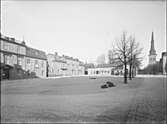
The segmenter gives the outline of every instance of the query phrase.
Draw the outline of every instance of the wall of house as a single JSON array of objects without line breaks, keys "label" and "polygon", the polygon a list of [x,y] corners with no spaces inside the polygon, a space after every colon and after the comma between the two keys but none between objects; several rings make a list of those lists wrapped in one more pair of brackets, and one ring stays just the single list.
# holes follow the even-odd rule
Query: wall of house
[{"label": "wall of house", "polygon": [[162,59],[163,63],[162,61],[163,65],[163,74],[167,74],[166,69],[165,71],[165,66],[167,62],[167,53],[166,55],[164,54]]},{"label": "wall of house", "polygon": [[77,60],[75,60],[69,57],[68,58],[64,56],[59,56],[56,54],[57,55],[52,54],[48,54],[47,56],[49,67],[49,71],[48,75],[51,76],[68,76],[79,75],[83,75],[84,73],[84,66],[80,66],[79,64],[81,63]]},{"label": "wall of house", "polygon": [[31,72],[35,72],[36,76],[39,77],[46,77],[46,63],[47,65],[46,60],[38,59],[36,58],[26,57],[25,61],[26,59],[26,71],[29,71],[31,74]]},{"label": "wall of house", "polygon": [[25,46],[16,44],[15,42],[11,43],[13,42],[8,42],[1,39],[1,50],[13,53],[22,55],[26,55],[26,50]]},{"label": "wall of house", "polygon": [[[10,38],[3,36],[2,35],[0,41],[0,45],[1,63],[5,64],[4,65],[0,72],[8,71],[9,73],[9,79],[21,79],[31,77],[35,77],[35,73],[37,77],[46,77],[46,60],[42,59],[45,57],[45,52],[30,48],[26,48],[28,47],[26,45],[21,43],[17,43],[15,39]],[[34,53],[31,52],[35,52],[38,53],[37,58],[34,58]],[[33,54],[28,56],[30,57],[27,57],[27,49],[30,51],[28,52]],[[9,69],[8,70],[4,70],[5,68]],[[10,67],[11,68],[8,68],[6,67]],[[41,60],[40,58],[41,56]]]},{"label": "wall of house", "polygon": [[112,71],[112,68],[88,68],[88,75],[111,75]]}]

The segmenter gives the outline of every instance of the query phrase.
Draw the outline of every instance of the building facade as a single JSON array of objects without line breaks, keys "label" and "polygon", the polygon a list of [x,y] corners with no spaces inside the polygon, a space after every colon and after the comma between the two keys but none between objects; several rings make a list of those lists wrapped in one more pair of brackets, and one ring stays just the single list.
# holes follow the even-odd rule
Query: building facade
[{"label": "building facade", "polygon": [[24,43],[19,43],[13,38],[9,38],[1,35],[1,39],[0,43],[1,47],[0,51],[1,53],[1,63],[8,64],[6,65],[14,66],[16,64],[20,65],[21,67],[25,69],[25,61],[26,51],[26,47]]},{"label": "building facade", "polygon": [[66,66],[66,61],[61,58],[60,57],[59,59],[57,54],[49,54],[47,55],[48,65],[48,76],[51,77],[59,76],[66,75],[66,74],[67,66],[66,68],[67,64]]},{"label": "building facade", "polygon": [[48,65],[48,75],[49,77],[62,76],[69,76],[80,75],[84,75],[84,71],[85,69],[82,62],[77,59],[71,58],[73,57],[66,56],[64,55],[60,56],[56,53],[54,54],[49,54],[47,55]]},{"label": "building facade", "polygon": [[163,52],[162,55],[162,70],[163,74],[167,74],[167,52]]},{"label": "building facade", "polygon": [[88,68],[88,75],[111,75],[112,73],[112,68]]},{"label": "building facade", "polygon": [[[19,41],[13,38],[7,37],[3,35],[1,35],[0,39],[0,43],[1,65],[1,79],[20,79],[33,76],[32,75],[31,72],[35,73],[34,74],[34,78],[35,76],[40,77],[41,77],[41,74],[37,73],[36,73],[35,69],[28,70],[30,69],[28,69],[27,58],[34,59],[34,56],[29,54],[27,51],[29,51],[30,48],[27,46],[26,45],[24,41]],[[44,60],[46,61],[46,57],[44,58],[39,57],[37,58],[39,61]],[[32,65],[32,69],[33,68],[36,66]],[[42,77],[44,77],[45,74],[44,73]],[[40,68],[42,67],[40,66],[39,66]],[[46,71],[46,66],[45,69]],[[40,52],[39,54],[41,54]]]},{"label": "building facade", "polygon": [[37,77],[46,77],[47,60],[47,58],[45,52],[32,48],[28,47],[26,47],[26,56],[25,60],[26,62],[26,66],[25,70],[30,72],[34,72],[35,73]]},{"label": "building facade", "polygon": [[88,75],[122,75],[123,73],[123,67],[117,67],[112,65],[114,64],[100,64],[95,67],[86,69],[88,70]]},{"label": "building facade", "polygon": [[151,47],[149,53],[149,65],[157,63],[156,62],[156,55],[157,57],[156,51],[154,47],[154,35],[152,31],[151,42]]}]

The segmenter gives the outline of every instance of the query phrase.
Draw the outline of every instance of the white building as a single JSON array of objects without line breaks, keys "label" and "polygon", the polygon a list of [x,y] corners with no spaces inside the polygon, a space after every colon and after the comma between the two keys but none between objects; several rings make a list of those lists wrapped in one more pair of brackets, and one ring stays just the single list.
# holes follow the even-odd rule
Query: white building
[{"label": "white building", "polygon": [[28,47],[26,49],[26,56],[25,60],[26,62],[26,66],[25,70],[31,72],[29,73],[34,72],[37,77],[46,77],[47,60],[47,58],[45,52],[35,49]]},{"label": "white building", "polygon": [[162,55],[162,64],[163,74],[167,74],[165,67],[166,69],[167,67],[164,66],[167,66],[166,62],[167,64],[167,52],[163,52]]},{"label": "white building", "polygon": [[49,54],[47,55],[48,65],[48,76],[50,77],[59,76],[66,75],[66,71],[67,69],[66,65],[66,61],[62,60],[64,59],[58,58],[53,54]]},{"label": "white building", "polygon": [[88,73],[88,75],[122,75],[123,73],[123,68],[120,67],[119,69],[117,66],[117,68],[111,64],[101,64],[99,65],[95,66],[97,67],[89,68],[87,69]]},{"label": "white building", "polygon": [[63,55],[64,56],[60,56],[56,53],[54,54],[49,54],[47,55],[48,63],[48,76],[52,77],[55,76],[69,76],[80,75],[84,75],[84,67],[82,63],[83,62],[81,62],[77,59],[75,59],[71,57]]},{"label": "white building", "polygon": [[[19,41],[13,38],[8,37],[1,35],[0,43],[1,65],[1,78],[4,79],[19,79],[35,77],[46,77],[46,64],[47,60],[45,52],[35,49],[31,48],[26,45],[24,41]],[[32,72],[34,76],[31,76]],[[7,69],[5,68],[10,67]]]},{"label": "white building", "polygon": [[111,75],[112,73],[112,68],[88,68],[88,75]]}]

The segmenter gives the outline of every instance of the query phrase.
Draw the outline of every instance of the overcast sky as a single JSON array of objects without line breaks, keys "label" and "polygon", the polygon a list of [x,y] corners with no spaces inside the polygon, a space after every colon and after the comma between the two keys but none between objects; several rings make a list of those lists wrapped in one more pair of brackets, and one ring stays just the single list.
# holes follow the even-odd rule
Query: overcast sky
[{"label": "overcast sky", "polygon": [[166,14],[165,12],[166,8],[166,3],[161,1],[157,2],[147,1],[148,2],[140,1],[136,2],[128,1],[118,1],[120,2],[112,1],[35,1],[7,1],[1,1],[1,18],[2,34],[7,36],[14,37],[19,40],[25,39],[27,45],[31,47],[43,50],[47,53],[52,53],[56,52],[70,56],[78,58],[84,62],[95,62],[97,57],[102,54],[107,54],[107,52],[112,46],[116,38],[121,35],[122,31],[126,31],[130,34],[134,34],[136,37],[136,41],[140,42],[142,48],[143,46],[144,48],[143,54],[145,57],[143,62],[143,66],[148,64],[148,56],[150,47],[151,39],[151,32],[154,32],[155,47],[157,54],[157,61],[161,57],[161,53],[166,50],[166,33],[165,29],[166,25]]}]

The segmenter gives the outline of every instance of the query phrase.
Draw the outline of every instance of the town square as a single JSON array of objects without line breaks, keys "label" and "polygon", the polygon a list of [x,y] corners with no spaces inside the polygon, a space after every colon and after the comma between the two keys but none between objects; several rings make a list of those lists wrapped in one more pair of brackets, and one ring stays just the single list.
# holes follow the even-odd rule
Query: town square
[{"label": "town square", "polygon": [[[140,77],[130,81],[128,85],[122,84],[121,78],[115,77],[96,77],[96,79],[91,79],[87,77],[72,77],[74,78],[44,79],[35,79],[18,81],[14,81],[2,82],[1,86],[2,90],[1,101],[2,108],[1,109],[1,116],[2,122],[55,122],[69,122],[73,123],[76,122],[80,123],[85,122],[93,122],[97,123],[99,122],[132,123],[136,122],[141,123],[160,123],[165,124],[165,120],[166,110],[164,109],[166,105],[166,91],[165,84],[166,86],[165,78],[161,77],[147,78]],[[106,81],[110,81],[115,82],[116,87],[105,89],[101,89],[100,86]]]},{"label": "town square", "polygon": [[89,1],[85,0],[77,1],[70,0],[61,1],[57,0],[49,1],[26,1],[10,0],[8,1],[2,0],[1,11],[2,9],[1,22],[2,27],[0,41],[0,63],[1,99],[1,123],[88,123],[139,124],[167,124],[167,68],[166,33],[166,0],[144,1],[119,1],[101,0]]}]

